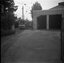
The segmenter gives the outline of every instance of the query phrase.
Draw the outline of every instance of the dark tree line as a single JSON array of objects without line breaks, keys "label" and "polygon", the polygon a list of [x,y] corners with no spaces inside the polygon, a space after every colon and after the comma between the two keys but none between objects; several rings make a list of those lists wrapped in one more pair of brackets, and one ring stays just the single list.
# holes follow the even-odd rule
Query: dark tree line
[{"label": "dark tree line", "polygon": [[14,6],[14,1],[12,0],[0,0],[1,10],[3,10],[2,14],[0,11],[1,17],[1,29],[8,30],[6,29],[11,29],[11,27],[14,23],[16,18],[14,15],[14,11],[18,10],[17,9],[17,6]]}]

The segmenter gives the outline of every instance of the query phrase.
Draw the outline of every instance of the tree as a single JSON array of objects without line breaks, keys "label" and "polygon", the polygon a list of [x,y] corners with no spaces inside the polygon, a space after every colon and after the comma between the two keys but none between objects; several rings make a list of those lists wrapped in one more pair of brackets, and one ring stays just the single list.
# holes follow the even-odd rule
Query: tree
[{"label": "tree", "polygon": [[40,4],[41,3],[35,2],[35,4],[33,4],[31,11],[32,17],[33,19],[33,10],[42,10],[42,8]]},{"label": "tree", "polygon": [[10,12],[11,11],[12,12],[17,10],[17,6],[14,6],[14,1],[12,0],[2,0],[0,1],[1,3],[4,7],[4,12]]},{"label": "tree", "polygon": [[4,29],[11,29],[11,27],[14,23],[15,19],[16,19],[14,15],[14,11],[18,10],[17,9],[17,6],[14,6],[14,1],[12,0],[1,0],[1,3],[4,7],[4,13],[2,14],[4,14],[1,18],[1,27]]}]

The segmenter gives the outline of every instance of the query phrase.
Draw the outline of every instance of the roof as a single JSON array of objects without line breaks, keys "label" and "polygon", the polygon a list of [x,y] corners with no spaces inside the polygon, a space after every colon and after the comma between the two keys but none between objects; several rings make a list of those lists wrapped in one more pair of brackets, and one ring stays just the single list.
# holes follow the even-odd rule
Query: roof
[{"label": "roof", "polygon": [[55,10],[64,9],[64,2],[62,2],[57,5],[59,6],[56,6],[48,10]]},{"label": "roof", "polygon": [[57,10],[55,9],[59,10],[57,9],[63,9],[64,7],[64,6],[56,6],[48,10]]}]

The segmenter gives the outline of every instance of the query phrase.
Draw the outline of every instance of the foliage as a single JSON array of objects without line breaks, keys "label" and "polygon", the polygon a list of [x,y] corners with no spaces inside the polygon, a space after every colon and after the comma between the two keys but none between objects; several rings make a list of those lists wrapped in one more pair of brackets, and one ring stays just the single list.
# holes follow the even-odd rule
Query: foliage
[{"label": "foliage", "polygon": [[20,18],[18,18],[19,24],[24,24],[25,22],[26,21]]},{"label": "foliage", "polygon": [[42,10],[42,8],[40,4],[41,3],[35,2],[35,4],[33,4],[31,11],[32,17],[33,19],[33,10]]},{"label": "foliage", "polygon": [[19,24],[19,21],[16,21],[15,24],[15,28],[18,28]]},{"label": "foliage", "polygon": [[1,3],[4,7],[4,12],[12,12],[17,10],[17,6],[14,6],[14,1],[12,0],[1,0]]},{"label": "foliage", "polygon": [[32,21],[30,21],[26,19],[25,22],[25,28],[28,29],[32,29]]},{"label": "foliage", "polygon": [[1,38],[2,36],[6,36],[10,35],[15,34],[16,31],[14,30],[3,30],[2,28],[1,33]]},{"label": "foliage", "polygon": [[16,19],[13,14],[8,13],[8,14],[5,15],[1,17],[1,28],[3,28],[5,30],[11,29],[11,27],[14,23],[15,25],[15,19]]},{"label": "foliage", "polygon": [[36,2],[34,5],[33,3],[32,10],[42,10],[42,8],[40,4],[41,3]]},{"label": "foliage", "polygon": [[1,16],[1,28],[3,29],[7,29],[5,30],[10,29],[11,29],[11,26],[15,23],[16,17],[15,17],[13,12],[17,10],[17,6],[14,6],[14,1],[12,0],[1,0],[1,3],[4,7],[4,15]]}]

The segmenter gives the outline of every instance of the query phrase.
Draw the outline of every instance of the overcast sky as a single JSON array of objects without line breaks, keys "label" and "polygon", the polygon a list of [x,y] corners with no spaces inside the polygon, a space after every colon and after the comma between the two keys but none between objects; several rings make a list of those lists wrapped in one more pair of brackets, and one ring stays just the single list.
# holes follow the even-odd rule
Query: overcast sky
[{"label": "overcast sky", "polygon": [[[31,13],[30,11],[33,4],[37,1],[41,4],[43,10],[46,10],[58,5],[59,2],[64,2],[64,0],[14,0],[16,6],[17,4],[18,8],[16,12],[15,13],[19,19],[20,16],[22,19],[22,6],[24,6],[24,18],[27,19],[32,20],[31,16],[30,12]],[[27,5],[24,5],[25,4]]]}]

